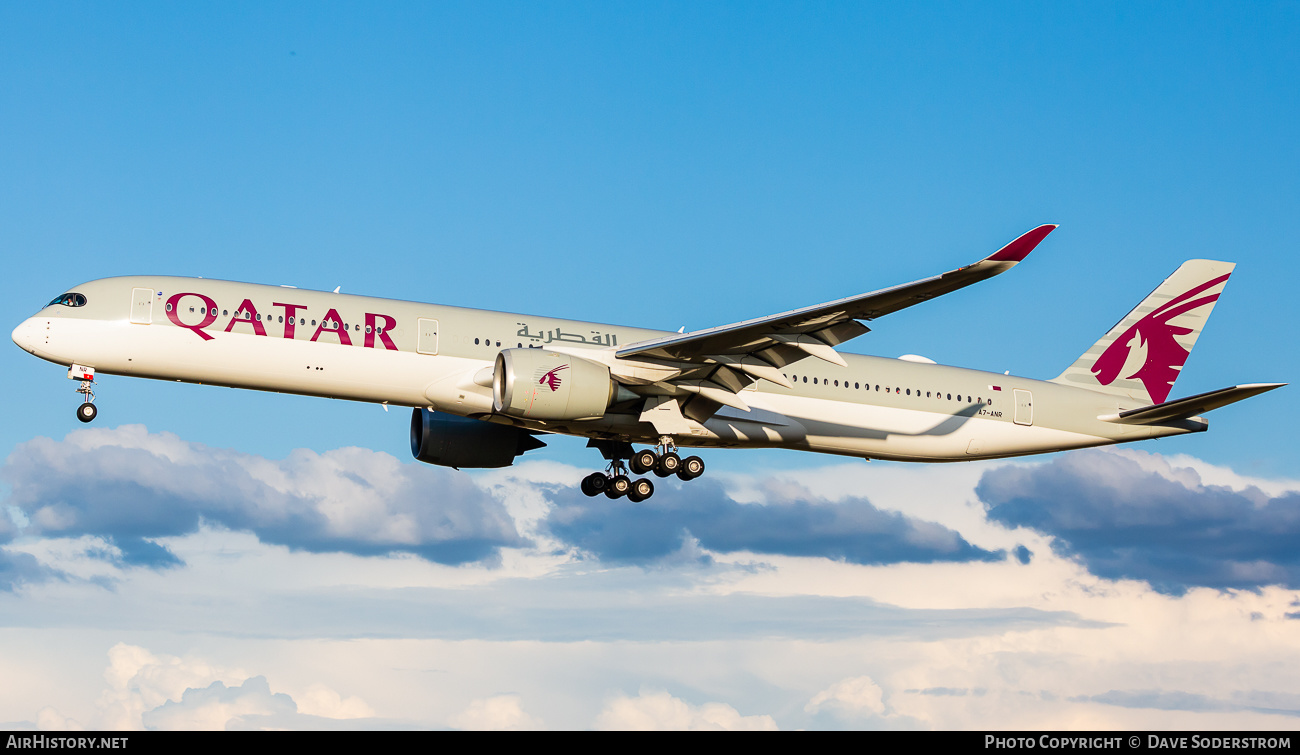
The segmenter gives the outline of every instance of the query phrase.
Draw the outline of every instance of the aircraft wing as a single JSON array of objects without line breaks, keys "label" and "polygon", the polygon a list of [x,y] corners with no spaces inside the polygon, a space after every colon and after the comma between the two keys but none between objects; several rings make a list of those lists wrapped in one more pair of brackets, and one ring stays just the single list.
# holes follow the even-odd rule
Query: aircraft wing
[{"label": "aircraft wing", "polygon": [[731,366],[753,377],[766,379],[788,386],[778,368],[811,355],[842,366],[844,362],[833,347],[870,330],[862,323],[970,285],[1006,271],[1022,260],[1057,226],[1049,224],[1030,230],[991,255],[973,264],[936,276],[910,283],[769,316],[704,330],[629,344],[615,352],[619,358],[660,358],[677,362],[714,363]]}]

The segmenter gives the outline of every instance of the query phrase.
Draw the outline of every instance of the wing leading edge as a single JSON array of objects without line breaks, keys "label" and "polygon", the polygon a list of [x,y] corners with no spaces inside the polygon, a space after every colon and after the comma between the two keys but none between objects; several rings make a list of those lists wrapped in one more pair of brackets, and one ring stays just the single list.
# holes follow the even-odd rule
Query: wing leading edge
[{"label": "wing leading edge", "polygon": [[683,362],[727,364],[752,376],[785,384],[778,368],[811,355],[841,366],[845,364],[833,347],[870,330],[859,321],[869,321],[973,284],[1004,272],[1023,260],[1057,226],[1049,223],[1030,230],[991,255],[973,264],[939,275],[910,283],[769,316],[704,330],[630,344],[615,352],[618,358],[657,358]]}]

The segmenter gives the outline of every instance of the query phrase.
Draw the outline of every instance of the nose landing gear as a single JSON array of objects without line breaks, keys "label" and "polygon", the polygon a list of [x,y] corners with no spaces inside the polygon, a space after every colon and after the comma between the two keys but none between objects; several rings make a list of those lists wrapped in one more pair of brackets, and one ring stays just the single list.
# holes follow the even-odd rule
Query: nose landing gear
[{"label": "nose landing gear", "polygon": [[97,415],[97,408],[94,403],[94,369],[73,364],[70,368],[68,375],[69,379],[80,380],[80,385],[75,391],[83,396],[84,401],[78,408],[76,412],[77,419],[84,423],[90,423]]}]

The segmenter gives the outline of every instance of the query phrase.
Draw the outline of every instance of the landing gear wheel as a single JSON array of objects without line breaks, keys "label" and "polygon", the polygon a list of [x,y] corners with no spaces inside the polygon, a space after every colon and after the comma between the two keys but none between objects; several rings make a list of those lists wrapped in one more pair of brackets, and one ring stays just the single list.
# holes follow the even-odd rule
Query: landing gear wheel
[{"label": "landing gear wheel", "polygon": [[612,499],[616,499],[628,494],[632,487],[632,483],[628,477],[624,475],[618,475],[609,480],[608,484],[604,492],[606,496]]},{"label": "landing gear wheel", "polygon": [[634,481],[628,494],[629,500],[635,503],[639,503],[651,497],[654,492],[654,488],[653,484],[650,480],[642,478]]},{"label": "landing gear wheel", "polygon": [[677,476],[684,481],[692,480],[701,476],[704,472],[705,466],[703,460],[697,456],[690,456],[683,460],[680,468],[677,472]]},{"label": "landing gear wheel", "polygon": [[629,465],[632,471],[636,474],[644,474],[655,468],[658,461],[658,457],[653,450],[646,449],[637,453],[631,458]]},{"label": "landing gear wheel", "polygon": [[78,407],[77,412],[77,418],[84,423],[90,423],[97,415],[97,408],[93,403],[85,402]]},{"label": "landing gear wheel", "polygon": [[681,459],[675,452],[669,452],[661,456],[654,470],[655,474],[660,477],[667,477],[671,475],[676,474],[681,467]]},{"label": "landing gear wheel", "polygon": [[590,475],[583,479],[581,485],[582,492],[589,497],[593,497],[605,491],[609,482],[609,478],[598,472]]}]

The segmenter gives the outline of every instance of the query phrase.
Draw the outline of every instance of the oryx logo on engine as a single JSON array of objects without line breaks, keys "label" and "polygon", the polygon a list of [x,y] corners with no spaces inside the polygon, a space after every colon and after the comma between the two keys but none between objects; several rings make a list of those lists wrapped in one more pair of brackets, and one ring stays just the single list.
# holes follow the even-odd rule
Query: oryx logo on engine
[{"label": "oryx logo on engine", "polygon": [[538,376],[538,384],[548,386],[553,392],[558,390],[562,382],[560,377],[557,373],[562,370],[567,369],[570,365],[562,365],[545,372],[544,373],[540,367],[537,372]]}]

